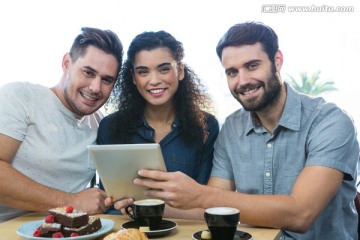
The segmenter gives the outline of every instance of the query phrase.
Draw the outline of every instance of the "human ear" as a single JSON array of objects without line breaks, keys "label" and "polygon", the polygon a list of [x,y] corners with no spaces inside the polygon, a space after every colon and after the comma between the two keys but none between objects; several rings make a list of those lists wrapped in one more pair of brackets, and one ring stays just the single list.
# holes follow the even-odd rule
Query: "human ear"
[{"label": "human ear", "polygon": [[71,58],[69,53],[66,53],[63,57],[62,61],[62,65],[63,71],[67,71],[69,69],[71,62]]},{"label": "human ear", "polygon": [[178,80],[181,81],[184,79],[185,75],[185,68],[184,64],[179,64],[178,69]]},{"label": "human ear", "polygon": [[277,73],[278,72],[280,72],[283,62],[283,55],[281,51],[279,50],[278,50],[275,55],[275,59],[274,60]]}]

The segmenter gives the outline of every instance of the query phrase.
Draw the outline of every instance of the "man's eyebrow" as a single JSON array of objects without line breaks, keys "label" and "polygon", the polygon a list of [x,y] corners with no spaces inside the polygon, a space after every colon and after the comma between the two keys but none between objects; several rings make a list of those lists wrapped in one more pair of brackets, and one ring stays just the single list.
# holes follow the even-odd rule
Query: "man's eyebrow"
[{"label": "man's eyebrow", "polygon": [[116,80],[116,76],[115,78],[112,76],[106,75],[101,77],[103,78],[101,79],[107,79],[108,80],[115,81]]},{"label": "man's eyebrow", "polygon": [[89,66],[85,66],[82,68],[86,68],[86,69],[91,71],[97,73],[97,71],[91,67]]},{"label": "man's eyebrow", "polygon": [[251,60],[247,62],[244,63],[245,66],[247,66],[254,63],[259,63],[263,61],[259,59],[254,59],[252,60]]},{"label": "man's eyebrow", "polygon": [[[242,66],[249,66],[250,64],[259,63],[263,61],[260,59],[253,59],[251,60],[250,60],[242,64]],[[232,70],[236,70],[236,68],[234,67],[230,67],[226,69],[225,68],[225,72]]]},{"label": "man's eyebrow", "polygon": [[[260,59],[253,59],[251,60],[250,60],[244,63],[243,64],[242,66],[248,67],[249,65],[257,63],[261,63],[263,61]],[[237,71],[239,70],[235,67],[230,67],[225,69],[225,73],[227,73],[231,71]]]}]

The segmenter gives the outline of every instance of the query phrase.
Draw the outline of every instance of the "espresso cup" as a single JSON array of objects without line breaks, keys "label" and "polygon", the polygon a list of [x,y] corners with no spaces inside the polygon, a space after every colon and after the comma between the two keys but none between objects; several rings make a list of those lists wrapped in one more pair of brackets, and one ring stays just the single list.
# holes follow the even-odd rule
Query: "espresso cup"
[{"label": "espresso cup", "polygon": [[128,216],[135,220],[137,224],[141,227],[146,226],[150,228],[150,230],[158,230],[163,216],[165,206],[165,202],[161,200],[157,199],[144,199],[146,200],[142,200],[136,201],[132,204],[126,207],[125,210]]},{"label": "espresso cup", "polygon": [[226,207],[215,207],[213,208],[209,208],[205,210],[204,217],[212,236],[211,240],[233,240],[234,238],[237,227],[240,217],[240,213],[238,209]]}]

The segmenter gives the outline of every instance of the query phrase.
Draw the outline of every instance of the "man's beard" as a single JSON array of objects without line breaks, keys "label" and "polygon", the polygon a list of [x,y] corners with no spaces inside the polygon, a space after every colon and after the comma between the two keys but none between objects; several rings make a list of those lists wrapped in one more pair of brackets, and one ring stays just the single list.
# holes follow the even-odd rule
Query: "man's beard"
[{"label": "man's beard", "polygon": [[239,93],[244,91],[240,89],[235,90],[235,93],[232,93],[233,95],[240,103],[246,111],[251,111],[255,112],[260,111],[274,104],[279,100],[281,91],[281,85],[280,80],[277,76],[275,67],[272,67],[272,74],[267,80],[268,85],[264,85],[264,83],[263,82],[262,86],[264,89],[264,94],[259,98],[261,99],[253,99],[245,101],[242,101],[238,95]]}]

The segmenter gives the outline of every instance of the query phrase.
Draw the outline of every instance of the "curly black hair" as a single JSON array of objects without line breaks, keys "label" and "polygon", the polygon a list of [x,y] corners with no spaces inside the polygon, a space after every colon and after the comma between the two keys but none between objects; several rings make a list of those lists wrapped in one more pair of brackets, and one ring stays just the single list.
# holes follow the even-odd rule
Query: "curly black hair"
[{"label": "curly black hair", "polygon": [[[164,31],[156,32],[144,32],[136,36],[130,44],[127,54],[127,58],[124,63],[107,105],[112,105],[118,111],[109,117],[110,132],[113,136],[109,137],[116,140],[119,143],[128,143],[138,127],[139,122],[133,119],[141,119],[145,110],[146,101],[138,91],[133,81],[132,71],[134,71],[133,66],[135,59],[135,55],[142,50],[153,50],[159,48],[165,48],[169,49],[177,64],[182,64],[182,60],[184,56],[183,44],[175,39],[172,35]],[[201,109],[209,109],[210,99],[205,92],[205,89],[199,78],[190,67],[184,64],[184,79],[179,81],[179,85],[174,97],[174,101],[175,113],[179,120],[182,132],[181,136],[188,145],[205,143],[208,136],[206,121],[207,113]]]}]

